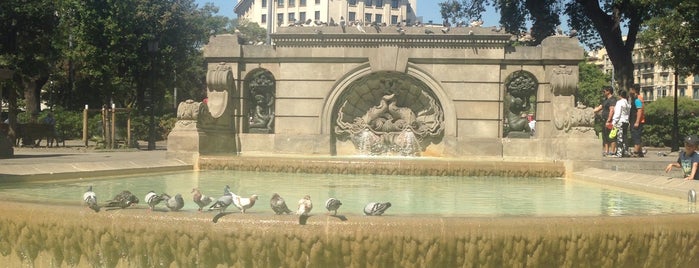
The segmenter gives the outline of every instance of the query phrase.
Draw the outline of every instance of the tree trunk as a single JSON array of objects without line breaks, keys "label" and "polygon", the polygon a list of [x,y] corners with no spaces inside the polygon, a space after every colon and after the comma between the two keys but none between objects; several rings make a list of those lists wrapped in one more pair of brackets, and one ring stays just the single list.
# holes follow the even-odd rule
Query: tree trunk
[{"label": "tree trunk", "polygon": [[[603,44],[614,67],[614,74],[617,82],[621,89],[626,90],[632,86],[634,82],[633,72],[634,68],[633,64],[632,55],[636,40],[636,36],[639,30],[641,18],[638,14],[637,7],[631,6],[628,0],[615,3],[612,14],[606,14],[599,6],[600,1],[594,0],[577,0],[584,7],[584,11],[587,17],[591,19],[602,40]],[[622,16],[622,12],[629,18],[628,29],[628,33],[625,41],[620,28]]]},{"label": "tree trunk", "polygon": [[24,79],[23,83],[24,87],[24,95],[26,112],[29,114],[31,123],[36,123],[40,112],[40,98],[39,100],[40,86],[39,79],[31,77]]}]

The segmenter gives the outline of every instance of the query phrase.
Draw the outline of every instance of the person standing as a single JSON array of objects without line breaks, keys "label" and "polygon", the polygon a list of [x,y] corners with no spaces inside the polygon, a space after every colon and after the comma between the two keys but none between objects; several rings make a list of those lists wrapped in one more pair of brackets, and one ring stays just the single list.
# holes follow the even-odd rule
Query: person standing
[{"label": "person standing", "polygon": [[696,151],[699,144],[699,138],[695,135],[690,135],[685,138],[684,150],[680,153],[677,162],[668,164],[665,170],[666,173],[672,170],[673,167],[681,168],[685,177],[684,180],[699,180],[699,174],[697,171],[699,160],[699,156]]},{"label": "person standing", "polygon": [[615,139],[609,138],[609,133],[613,127],[612,122],[612,117],[616,103],[616,101],[613,97],[613,89],[609,86],[605,86],[602,91],[604,98],[601,104],[593,110],[595,113],[599,113],[602,119],[605,123],[602,129],[603,151],[603,155],[604,157],[615,154],[616,148],[615,143]]},{"label": "person standing", "polygon": [[629,126],[629,115],[631,107],[627,99],[628,97],[627,93],[624,89],[619,92],[618,100],[616,102],[612,119],[612,123],[613,127],[617,128],[616,142],[617,146],[615,154],[611,157],[628,157],[628,148],[625,137]]},{"label": "person standing", "polygon": [[644,157],[644,154],[642,150],[642,141],[643,127],[645,123],[644,110],[644,102],[642,96],[639,94],[640,90],[640,84],[634,84],[630,89],[629,93],[631,108],[629,115],[629,125],[633,147],[631,154],[634,157]]}]

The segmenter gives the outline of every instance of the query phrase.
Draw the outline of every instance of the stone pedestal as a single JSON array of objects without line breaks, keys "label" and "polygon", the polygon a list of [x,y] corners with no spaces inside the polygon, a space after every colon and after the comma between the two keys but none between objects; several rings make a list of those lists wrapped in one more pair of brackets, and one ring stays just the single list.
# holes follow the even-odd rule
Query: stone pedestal
[{"label": "stone pedestal", "polygon": [[180,120],[176,122],[175,126],[168,136],[167,143],[167,157],[178,159],[190,164],[193,164],[199,156],[199,134],[196,121],[192,120]]}]

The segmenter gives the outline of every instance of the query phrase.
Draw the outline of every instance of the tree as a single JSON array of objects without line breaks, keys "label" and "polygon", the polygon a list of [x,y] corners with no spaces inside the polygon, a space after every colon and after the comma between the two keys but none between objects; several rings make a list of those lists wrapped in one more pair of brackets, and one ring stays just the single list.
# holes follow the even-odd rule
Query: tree
[{"label": "tree", "polygon": [[659,7],[659,14],[644,23],[645,29],[639,35],[639,41],[646,49],[642,52],[657,61],[663,67],[670,67],[676,70],[681,75],[686,75],[690,73],[699,74],[699,2],[693,1],[667,0],[646,0],[645,2]]},{"label": "tree", "polygon": [[602,97],[601,90],[603,86],[610,85],[610,76],[606,74],[596,66],[585,62],[578,63],[579,69],[579,78],[578,89],[575,95],[577,101],[589,107],[595,107],[601,104]]},{"label": "tree", "polygon": [[58,21],[56,14],[56,7],[54,1],[45,0],[39,1],[6,0],[0,2],[0,67],[15,71],[12,80],[4,83],[4,87],[10,91],[7,96],[10,104],[11,119],[14,120],[16,110],[17,96],[24,95],[26,110],[34,121],[39,113],[39,96],[40,90],[47,81],[59,54],[52,41],[56,36],[56,25]]},{"label": "tree", "polygon": [[[575,30],[583,43],[592,48],[604,46],[613,65],[615,78],[622,88],[627,89],[633,84],[633,70],[632,53],[636,42],[636,38],[642,23],[656,14],[656,6],[640,0],[529,0],[461,0],[464,7],[478,6],[475,10],[482,10],[485,4],[493,5],[501,14],[500,22],[507,32],[518,35],[527,23],[533,24],[530,30],[535,44],[539,43],[544,38],[553,34],[560,21],[560,14],[568,15],[570,27]],[[621,29],[623,25],[629,30],[625,38]]]}]

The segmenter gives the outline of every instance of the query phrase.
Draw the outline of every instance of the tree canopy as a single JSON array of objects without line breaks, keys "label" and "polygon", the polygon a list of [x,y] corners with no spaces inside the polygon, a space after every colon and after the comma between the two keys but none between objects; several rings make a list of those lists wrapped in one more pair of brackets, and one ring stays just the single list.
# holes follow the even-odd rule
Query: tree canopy
[{"label": "tree canopy", "polygon": [[[172,90],[176,87],[178,100],[202,98],[204,93],[205,67],[201,49],[212,34],[232,33],[237,21],[215,15],[219,9],[210,3],[200,7],[192,0],[121,0],[91,1],[69,0],[5,0],[0,3],[0,68],[14,71],[12,80],[2,82],[3,97],[11,102],[19,96],[10,97],[15,93],[23,94],[27,112],[37,114],[41,97],[50,105],[59,105],[68,109],[80,109],[87,103],[91,108],[113,103],[119,107],[132,107],[141,112],[147,104],[144,100],[151,87],[156,108],[160,113],[174,102]],[[41,89],[48,94],[40,95]]]},{"label": "tree canopy", "polygon": [[[622,88],[627,89],[633,84],[633,67],[632,54],[641,25],[646,21],[660,14],[654,0],[460,0],[459,5],[467,10],[461,13],[442,13],[450,16],[459,14],[472,17],[481,12],[487,5],[491,5],[499,11],[501,16],[500,23],[507,32],[520,35],[527,25],[531,25],[529,31],[533,39],[532,44],[536,45],[546,37],[555,33],[557,27],[560,23],[560,16],[565,14],[568,18],[568,24],[584,44],[591,48],[605,47],[614,67],[615,77]],[[456,7],[455,0],[443,2],[447,6]],[[628,29],[626,35],[622,32],[622,28]]]},{"label": "tree canopy", "polygon": [[656,60],[662,67],[671,67],[678,71],[684,76],[690,73],[699,74],[699,2],[695,1],[665,0],[645,0],[650,5],[654,5],[658,7],[658,15],[648,20],[644,25],[643,31],[639,34],[639,41],[644,48],[643,53]]}]

